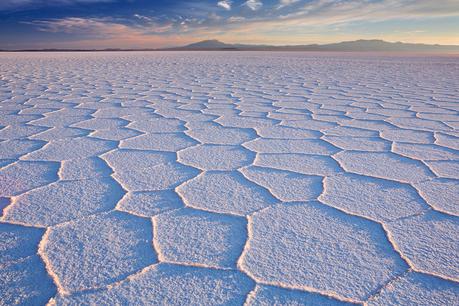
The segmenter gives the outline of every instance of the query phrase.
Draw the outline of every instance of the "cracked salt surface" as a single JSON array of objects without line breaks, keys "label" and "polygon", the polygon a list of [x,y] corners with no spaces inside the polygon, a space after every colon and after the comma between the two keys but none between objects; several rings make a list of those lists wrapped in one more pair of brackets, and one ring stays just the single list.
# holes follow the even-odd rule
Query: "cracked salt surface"
[{"label": "cracked salt surface", "polygon": [[0,304],[68,305],[91,304],[245,305],[335,305],[352,303],[374,305],[456,305],[459,300],[459,125],[459,64],[456,57],[438,57],[295,53],[124,52],[102,53],[3,53],[0,62]]}]

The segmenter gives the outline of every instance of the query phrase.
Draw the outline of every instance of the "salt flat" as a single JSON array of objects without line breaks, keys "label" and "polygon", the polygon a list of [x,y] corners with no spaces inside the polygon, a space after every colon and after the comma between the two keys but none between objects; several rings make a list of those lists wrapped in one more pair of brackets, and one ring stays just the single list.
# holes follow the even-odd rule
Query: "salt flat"
[{"label": "salt flat", "polygon": [[0,304],[103,305],[130,304],[199,305],[331,305],[352,303],[374,305],[459,305],[459,58],[397,55],[234,52],[130,52],[70,53],[0,53]]}]

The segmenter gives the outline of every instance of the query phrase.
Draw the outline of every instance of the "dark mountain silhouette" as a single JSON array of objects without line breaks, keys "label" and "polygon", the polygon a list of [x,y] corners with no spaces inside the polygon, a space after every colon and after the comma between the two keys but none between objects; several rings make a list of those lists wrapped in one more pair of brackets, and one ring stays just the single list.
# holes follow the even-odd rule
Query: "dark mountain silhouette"
[{"label": "dark mountain silhouette", "polygon": [[206,40],[190,44],[185,46],[157,49],[148,48],[112,49],[50,49],[16,50],[0,50],[1,51],[83,51],[166,51],[226,51],[230,50],[235,51],[317,51],[315,52],[326,51],[357,52],[401,52],[424,53],[459,53],[459,45],[418,44],[412,43],[392,42],[388,42],[381,40],[364,40],[348,41],[330,44],[288,45],[283,46],[263,45],[237,44],[229,44],[213,39],[211,40]]},{"label": "dark mountain silhouette", "polygon": [[364,40],[348,41],[337,43],[318,45],[320,44],[300,45],[290,45],[282,46],[260,45],[238,44],[229,44],[216,40],[207,40],[180,47],[168,48],[163,50],[215,50],[213,51],[224,50],[255,51],[255,50],[276,51],[352,51],[356,52],[360,51],[364,52],[368,51],[377,52],[432,52],[436,53],[440,52],[451,53],[459,53],[459,45],[439,45],[419,44],[396,42],[397,43],[388,42],[381,40]]},{"label": "dark mountain silhouette", "polygon": [[214,39],[215,40],[206,40],[195,43],[193,43],[183,47],[178,47],[181,48],[185,48],[190,50],[197,49],[234,49],[236,45],[227,44]]}]

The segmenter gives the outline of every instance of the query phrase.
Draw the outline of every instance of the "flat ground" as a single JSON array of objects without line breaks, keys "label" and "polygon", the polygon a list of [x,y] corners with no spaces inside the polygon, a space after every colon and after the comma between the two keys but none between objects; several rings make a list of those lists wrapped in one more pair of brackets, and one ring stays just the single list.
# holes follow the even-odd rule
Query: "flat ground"
[{"label": "flat ground", "polygon": [[344,54],[228,52],[164,53],[100,53],[0,53],[0,304],[132,304],[203,305],[220,304],[277,305],[297,304],[326,305],[343,303],[441,305],[459,305],[459,57],[420,57]]}]

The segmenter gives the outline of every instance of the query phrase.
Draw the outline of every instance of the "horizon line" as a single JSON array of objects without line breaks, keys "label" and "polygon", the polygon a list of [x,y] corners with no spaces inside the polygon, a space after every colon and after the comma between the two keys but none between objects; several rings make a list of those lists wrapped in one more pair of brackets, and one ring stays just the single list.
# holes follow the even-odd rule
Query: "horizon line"
[{"label": "horizon line", "polygon": [[[397,41],[388,41],[381,39],[361,39],[340,41],[322,44],[317,43],[305,44],[255,44],[233,43],[227,43],[217,39],[210,38],[190,43],[185,45],[168,47],[154,48],[143,48],[139,47],[125,48],[120,47],[106,48],[30,48],[8,49],[0,49],[0,52],[79,52],[123,51],[194,51],[186,48],[187,47],[207,42],[214,42],[227,45],[229,47],[210,47],[194,48],[195,51],[293,51],[316,52],[401,52],[413,52],[409,50],[344,50],[291,50],[280,49],[282,48],[321,47],[346,43],[369,42],[379,42],[393,45],[402,44],[411,46],[416,45],[428,47],[450,47],[459,49],[459,45],[452,45],[420,43]],[[273,49],[271,50],[237,49],[238,47],[256,48],[260,48]],[[432,52],[431,50],[421,50],[416,52],[425,53]],[[438,50],[437,52],[447,53],[447,51]]]}]

